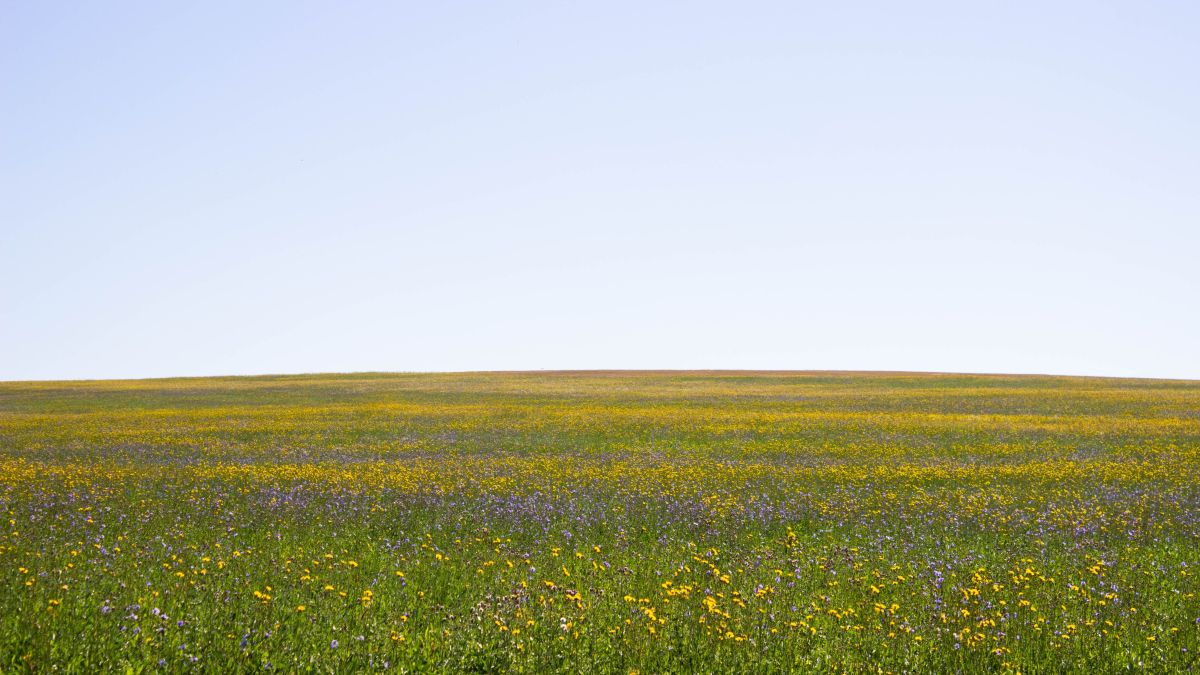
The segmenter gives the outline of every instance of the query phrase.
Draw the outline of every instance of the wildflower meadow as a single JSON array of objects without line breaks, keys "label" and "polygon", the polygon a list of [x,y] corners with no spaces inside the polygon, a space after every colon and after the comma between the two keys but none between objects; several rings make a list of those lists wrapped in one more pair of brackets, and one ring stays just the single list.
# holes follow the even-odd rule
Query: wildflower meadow
[{"label": "wildflower meadow", "polygon": [[974,673],[1192,672],[1200,663],[1200,381],[878,373],[549,372],[541,373],[375,374],[0,384],[0,673],[229,672]]}]

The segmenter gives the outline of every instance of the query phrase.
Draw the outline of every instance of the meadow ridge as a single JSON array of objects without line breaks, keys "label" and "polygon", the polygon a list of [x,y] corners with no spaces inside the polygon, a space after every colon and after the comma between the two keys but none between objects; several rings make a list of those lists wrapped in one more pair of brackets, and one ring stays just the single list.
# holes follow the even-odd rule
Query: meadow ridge
[{"label": "meadow ridge", "polygon": [[1023,376],[888,373],[682,371],[314,375],[0,384],[0,672],[598,672],[1015,673],[1194,672],[1200,661],[1200,381]]}]

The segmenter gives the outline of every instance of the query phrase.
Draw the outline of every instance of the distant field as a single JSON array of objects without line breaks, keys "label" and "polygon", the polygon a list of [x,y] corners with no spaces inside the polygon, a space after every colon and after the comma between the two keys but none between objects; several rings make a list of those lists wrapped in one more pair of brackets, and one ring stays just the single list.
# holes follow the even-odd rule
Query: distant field
[{"label": "distant field", "polygon": [[1009,672],[1014,673],[1191,672],[1200,662],[1200,382],[1078,378],[860,373],[569,373],[391,374],[0,384],[0,672],[368,672]]}]

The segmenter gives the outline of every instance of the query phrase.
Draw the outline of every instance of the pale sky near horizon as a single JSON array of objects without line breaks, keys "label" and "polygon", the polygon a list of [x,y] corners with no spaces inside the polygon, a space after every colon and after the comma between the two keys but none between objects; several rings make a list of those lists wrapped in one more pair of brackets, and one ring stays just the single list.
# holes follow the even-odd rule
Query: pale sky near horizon
[{"label": "pale sky near horizon", "polygon": [[0,9],[0,380],[344,371],[617,368],[861,369],[1055,373],[1200,379],[1200,2],[334,3],[218,2],[5,3]]}]

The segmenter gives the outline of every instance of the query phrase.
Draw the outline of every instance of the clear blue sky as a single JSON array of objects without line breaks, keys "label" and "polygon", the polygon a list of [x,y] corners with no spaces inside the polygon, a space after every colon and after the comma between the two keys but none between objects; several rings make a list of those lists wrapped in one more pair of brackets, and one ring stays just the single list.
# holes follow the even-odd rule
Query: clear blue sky
[{"label": "clear blue sky", "polygon": [[586,368],[883,369],[1200,377],[1200,2],[1172,2],[781,2],[777,3],[9,2],[0,9],[0,380],[325,371]]}]

